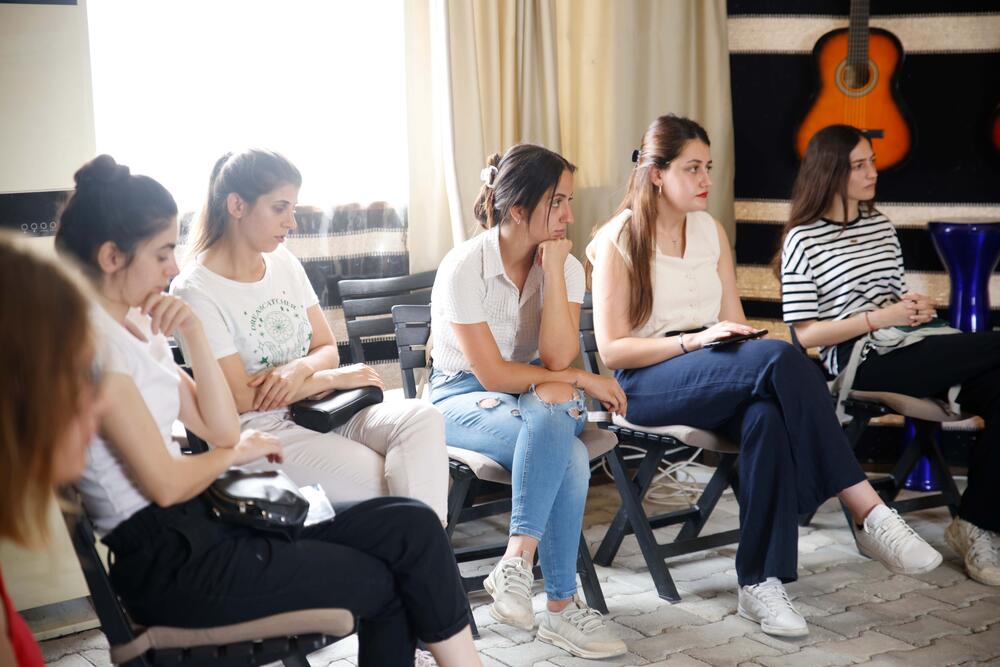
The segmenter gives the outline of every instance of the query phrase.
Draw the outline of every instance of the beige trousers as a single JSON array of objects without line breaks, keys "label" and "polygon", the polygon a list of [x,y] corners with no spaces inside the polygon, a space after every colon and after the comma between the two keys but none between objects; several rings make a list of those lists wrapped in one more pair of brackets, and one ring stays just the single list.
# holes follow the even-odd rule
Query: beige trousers
[{"label": "beige trousers", "polygon": [[280,469],[301,486],[319,484],[332,502],[362,500],[388,495],[416,498],[429,505],[444,522],[447,515],[447,494],[449,486],[448,458],[445,444],[444,421],[439,411],[427,402],[413,399],[387,401],[362,410],[340,427],[328,433],[318,433],[295,424],[286,412],[259,415],[243,422],[242,429],[252,428],[272,434],[281,440],[284,450],[284,462],[277,465],[261,463],[248,467],[255,470]]}]

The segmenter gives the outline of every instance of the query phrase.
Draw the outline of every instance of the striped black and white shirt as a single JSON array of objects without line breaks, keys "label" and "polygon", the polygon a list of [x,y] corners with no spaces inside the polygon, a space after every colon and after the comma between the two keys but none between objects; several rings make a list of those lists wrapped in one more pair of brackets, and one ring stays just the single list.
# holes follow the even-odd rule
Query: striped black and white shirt
[{"label": "striped black and white shirt", "polygon": [[[836,223],[824,219],[792,229],[785,238],[782,254],[781,277],[784,321],[789,324],[810,320],[841,320],[864,311],[872,311],[899,300],[906,291],[902,252],[896,232],[890,220],[877,211],[867,212],[847,224]],[[821,360],[829,372],[835,375],[839,372],[837,346],[820,347]]]}]

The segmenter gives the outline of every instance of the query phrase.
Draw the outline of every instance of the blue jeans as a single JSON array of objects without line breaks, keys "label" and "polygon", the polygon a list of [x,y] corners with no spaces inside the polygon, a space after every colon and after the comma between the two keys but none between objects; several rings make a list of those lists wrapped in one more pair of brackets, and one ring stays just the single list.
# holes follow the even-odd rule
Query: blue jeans
[{"label": "blue jeans", "polygon": [[576,593],[576,563],[590,474],[589,457],[585,446],[577,437],[585,426],[585,407],[580,396],[564,403],[550,404],[541,400],[533,389],[520,395],[486,391],[472,372],[464,372],[449,376],[434,370],[430,378],[432,402],[445,416],[446,441],[453,446],[480,452],[512,472],[512,508],[509,535],[525,535],[539,540],[538,552],[548,598],[555,600],[569,599]]},{"label": "blue jeans", "polygon": [[818,367],[803,354],[780,340],[759,340],[696,351],[649,366],[615,373],[628,398],[627,418],[635,424],[651,426],[677,424],[722,432],[740,444],[738,498],[742,531],[735,561],[740,585],[756,584],[772,576],[787,582],[797,578],[798,515],[813,512],[826,499],[866,478],[835,416],[833,401]]}]

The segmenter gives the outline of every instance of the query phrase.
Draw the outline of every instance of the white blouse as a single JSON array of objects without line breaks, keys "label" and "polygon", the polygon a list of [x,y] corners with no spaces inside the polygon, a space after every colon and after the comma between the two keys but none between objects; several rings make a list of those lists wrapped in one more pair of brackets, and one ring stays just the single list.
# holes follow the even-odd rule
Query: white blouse
[{"label": "white blouse", "polygon": [[[708,326],[718,322],[722,297],[722,284],[718,274],[720,246],[716,222],[708,212],[696,211],[687,214],[685,251],[682,257],[668,256],[656,249],[652,274],[653,304],[650,319],[630,332],[632,337],[657,337],[673,331],[685,331]],[[633,213],[627,209],[602,226],[586,249],[587,256],[594,265],[603,244],[612,243],[628,264],[630,259],[623,232]]]}]

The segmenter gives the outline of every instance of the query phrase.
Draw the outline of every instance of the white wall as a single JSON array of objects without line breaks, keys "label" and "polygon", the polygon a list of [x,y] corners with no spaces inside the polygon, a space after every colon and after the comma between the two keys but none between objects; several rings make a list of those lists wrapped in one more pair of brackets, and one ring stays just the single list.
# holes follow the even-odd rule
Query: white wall
[{"label": "white wall", "polygon": [[50,5],[0,4],[0,193],[63,189],[72,187],[72,175],[77,168],[96,154],[87,20],[85,0],[74,6]]}]

